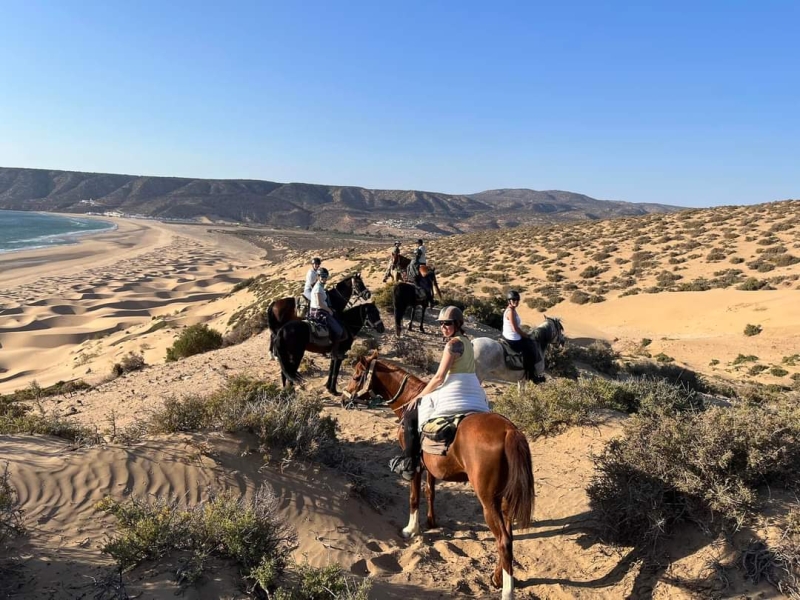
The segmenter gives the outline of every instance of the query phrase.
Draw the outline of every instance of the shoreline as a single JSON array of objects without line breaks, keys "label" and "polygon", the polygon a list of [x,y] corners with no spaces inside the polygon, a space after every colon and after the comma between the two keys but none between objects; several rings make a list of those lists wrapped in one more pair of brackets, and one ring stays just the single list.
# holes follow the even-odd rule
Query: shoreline
[{"label": "shoreline", "polygon": [[[7,393],[36,381],[42,385],[74,379],[100,380],[110,372],[111,365],[130,352],[145,355],[148,365],[163,361],[165,350],[174,340],[174,328],[208,321],[222,310],[221,304],[236,283],[260,272],[264,265],[262,251],[253,245],[218,232],[192,226],[163,223],[147,219],[105,218],[117,227],[81,237],[79,243],[0,254],[0,393]],[[156,335],[147,335],[156,319],[168,320],[171,324]]]}]

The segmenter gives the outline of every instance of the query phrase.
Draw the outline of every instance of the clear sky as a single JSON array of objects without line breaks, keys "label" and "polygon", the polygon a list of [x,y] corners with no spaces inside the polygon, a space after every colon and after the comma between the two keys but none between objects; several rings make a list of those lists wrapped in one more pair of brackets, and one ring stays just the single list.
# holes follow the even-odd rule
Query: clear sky
[{"label": "clear sky", "polygon": [[0,166],[209,178],[245,178],[463,193],[509,187],[571,190],[599,198],[693,206],[744,204],[800,197],[800,1],[597,2],[347,1],[231,2],[2,0],[0,10]]}]

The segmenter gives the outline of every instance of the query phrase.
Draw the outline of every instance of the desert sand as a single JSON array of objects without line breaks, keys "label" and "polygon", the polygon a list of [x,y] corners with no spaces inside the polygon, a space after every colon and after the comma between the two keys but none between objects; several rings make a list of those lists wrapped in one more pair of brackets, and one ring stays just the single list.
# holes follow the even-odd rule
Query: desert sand
[{"label": "desert sand", "polygon": [[[337,399],[326,395],[326,413],[338,418],[341,439],[355,450],[372,485],[386,501],[380,507],[349,495],[344,475],[316,465],[264,459],[249,439],[213,433],[151,438],[126,447],[112,442],[79,450],[54,437],[0,436],[0,464],[8,463],[12,482],[19,494],[28,535],[20,541],[14,597],[73,598],[96,593],[112,562],[99,549],[114,529],[113,520],[92,508],[100,498],[156,495],[197,503],[213,489],[234,489],[247,496],[264,481],[275,489],[284,519],[299,532],[295,559],[318,566],[336,562],[352,573],[375,581],[370,598],[499,598],[488,582],[495,555],[494,541],[483,520],[480,506],[467,484],[440,484],[437,493],[438,527],[409,542],[398,535],[407,518],[407,485],[386,469],[387,462],[397,452],[394,415],[381,409],[344,410]],[[310,254],[290,253],[280,265],[264,259],[262,250],[199,228],[120,219],[118,229],[55,254],[37,253],[0,258],[0,393],[22,388],[35,379],[42,385],[80,377],[97,386],[90,391],[42,400],[42,408],[94,427],[109,440],[113,430],[143,420],[167,398],[212,392],[233,375],[242,373],[278,382],[279,368],[267,358],[268,332],[234,346],[165,365],[163,355],[182,325],[204,322],[226,332],[231,314],[256,300],[247,288],[230,295],[234,284],[256,274],[301,284]],[[731,544],[712,542],[682,531],[668,544],[670,562],[659,569],[643,569],[634,549],[606,546],[595,536],[585,487],[592,474],[592,455],[620,431],[625,416],[608,412],[595,426],[577,428],[531,443],[536,481],[536,511],[533,527],[514,536],[518,598],[615,598],[779,597],[770,585],[753,586],[734,572],[725,583],[716,579],[712,564],[732,557]],[[752,353],[771,365],[800,350],[800,311],[796,311],[796,284],[769,291],[746,292],[733,289],[623,296],[611,293],[605,303],[578,305],[564,300],[546,312],[563,318],[570,343],[606,341],[621,353],[636,354],[643,338],[652,339],[649,352],[669,354],[679,365],[732,378],[745,377],[731,363],[739,353]],[[175,561],[140,567],[126,577],[127,593],[166,599],[179,590],[174,578]],[[372,291],[380,288],[389,245],[385,251],[323,257],[334,279],[351,269],[360,269]],[[201,587],[190,587],[185,594],[189,598],[241,597],[234,568],[219,563]],[[110,365],[131,351],[144,354],[146,369],[109,380]],[[308,389],[320,395],[326,363],[321,357],[310,357]],[[428,333],[406,334],[438,356],[442,344],[433,326]],[[444,267],[452,258],[443,246],[456,240],[429,242],[430,260]],[[477,265],[439,281],[443,287],[462,287],[465,274],[487,272]],[[538,310],[522,307],[523,321],[534,326],[543,319]],[[381,354],[393,357],[395,337],[387,332],[381,341]],[[694,261],[691,269],[709,276],[720,267]],[[760,336],[744,337],[746,323],[762,324]],[[511,277],[504,285],[531,288],[527,277]],[[502,393],[505,384],[488,383],[490,399]],[[476,324],[467,330],[472,335],[497,335]],[[592,261],[587,256],[571,265],[579,272]],[[796,275],[799,266],[791,264],[784,272]],[[389,331],[391,316],[383,313]]]}]

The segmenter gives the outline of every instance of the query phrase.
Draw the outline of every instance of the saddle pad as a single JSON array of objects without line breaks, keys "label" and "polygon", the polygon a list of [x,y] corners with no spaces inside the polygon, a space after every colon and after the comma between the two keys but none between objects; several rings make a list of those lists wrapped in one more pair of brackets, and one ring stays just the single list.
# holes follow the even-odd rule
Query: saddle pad
[{"label": "saddle pad", "polygon": [[508,345],[507,339],[501,337],[498,341],[502,345],[506,367],[511,370],[524,370],[524,362],[523,353],[515,351]]},{"label": "saddle pad", "polygon": [[466,413],[448,416],[435,417],[424,424],[421,431],[422,445],[423,452],[436,455],[445,455],[456,435],[458,426],[463,419],[471,413]]}]

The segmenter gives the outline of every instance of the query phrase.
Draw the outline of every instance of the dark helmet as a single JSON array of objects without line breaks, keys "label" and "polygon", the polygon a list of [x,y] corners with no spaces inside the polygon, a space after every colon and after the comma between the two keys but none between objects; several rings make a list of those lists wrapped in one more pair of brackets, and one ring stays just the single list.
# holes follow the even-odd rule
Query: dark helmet
[{"label": "dark helmet", "polygon": [[323,267],[318,270],[318,277],[321,279],[327,279],[329,276],[329,271],[325,268]]},{"label": "dark helmet", "polygon": [[314,257],[311,262],[312,265],[320,265],[322,261],[321,260],[319,257]]},{"label": "dark helmet", "polygon": [[520,296],[519,292],[515,290],[509,290],[506,295],[508,301],[519,301],[521,297]]},{"label": "dark helmet", "polygon": [[459,325],[463,325],[464,320],[463,313],[459,307],[453,306],[447,306],[442,308],[436,320],[440,322],[443,321],[454,321],[459,323]]},{"label": "dark helmet", "polygon": [[423,238],[422,240],[421,238],[417,240],[417,243],[421,245],[423,244]]}]

